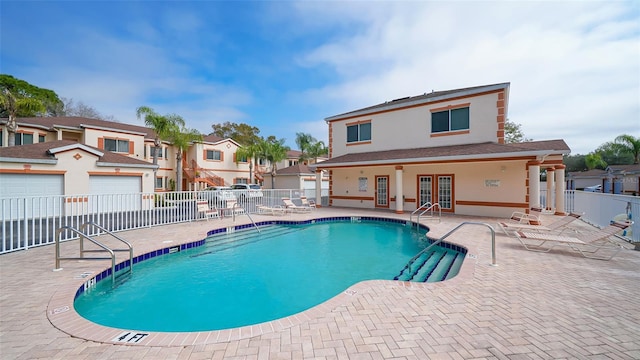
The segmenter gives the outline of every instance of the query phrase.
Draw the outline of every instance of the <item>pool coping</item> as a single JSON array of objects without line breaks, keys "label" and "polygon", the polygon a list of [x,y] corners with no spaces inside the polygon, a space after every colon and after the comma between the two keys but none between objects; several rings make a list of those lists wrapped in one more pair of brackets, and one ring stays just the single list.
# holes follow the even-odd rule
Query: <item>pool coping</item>
[{"label": "pool coping", "polygon": [[[374,286],[403,289],[433,289],[444,287],[457,286],[472,279],[477,265],[477,248],[467,245],[462,245],[453,241],[446,242],[466,250],[466,256],[456,276],[448,280],[432,283],[422,283],[391,280],[369,280],[356,283],[328,300],[305,311],[275,320],[247,326],[221,330],[189,332],[164,332],[131,330],[108,327],[91,322],[78,314],[73,305],[76,297],[84,290],[95,285],[95,282],[110,276],[111,270],[110,266],[101,272],[90,277],[81,278],[59,287],[49,300],[46,311],[49,322],[56,328],[73,337],[101,343],[127,345],[168,347],[212,344],[250,338],[261,335],[280,331],[330,313],[338,307],[347,305],[352,303]],[[332,221],[359,221],[363,219],[408,224],[416,222],[391,218],[374,216],[336,216],[315,218],[304,220],[272,220],[257,222],[256,225],[303,224]],[[170,253],[170,249],[179,246],[181,250],[202,245],[205,239],[157,248],[157,249],[134,257],[134,264],[152,257]],[[226,231],[233,231],[253,227],[252,223],[214,229],[207,232],[207,236]],[[116,271],[124,268],[129,259],[118,264]],[[428,228],[422,224],[417,224],[423,228]]]}]

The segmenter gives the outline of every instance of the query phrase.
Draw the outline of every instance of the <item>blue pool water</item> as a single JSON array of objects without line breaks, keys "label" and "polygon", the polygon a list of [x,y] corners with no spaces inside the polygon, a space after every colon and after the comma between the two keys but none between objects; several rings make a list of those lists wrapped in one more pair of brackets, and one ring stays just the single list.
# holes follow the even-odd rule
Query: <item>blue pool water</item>
[{"label": "blue pool water", "polygon": [[360,281],[374,279],[394,279],[409,260],[428,245],[423,230],[419,232],[401,224],[376,222],[328,222],[309,225],[277,225],[261,228],[261,234],[251,229],[209,237],[203,246],[157,257],[135,264],[132,276],[112,287],[111,281],[99,281],[96,286],[80,294],[75,301],[75,309],[83,317],[102,325],[133,330],[178,332],[217,330],[255,324],[284,317],[306,310],[327,300]]}]

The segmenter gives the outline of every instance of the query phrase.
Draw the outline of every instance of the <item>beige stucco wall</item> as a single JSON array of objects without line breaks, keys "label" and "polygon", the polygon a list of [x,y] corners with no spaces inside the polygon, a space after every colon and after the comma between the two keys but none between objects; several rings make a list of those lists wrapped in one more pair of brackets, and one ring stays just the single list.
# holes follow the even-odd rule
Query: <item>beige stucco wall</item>
[{"label": "beige stucco wall", "polygon": [[[332,138],[332,156],[336,157],[348,153],[355,153],[397,149],[404,149],[464,144],[486,142],[497,142],[498,122],[497,124],[498,109],[496,105],[498,100],[498,92],[484,95],[466,98],[389,112],[336,121],[331,122]],[[431,137],[431,109],[438,109],[450,105],[454,106],[469,103],[470,113],[469,134]],[[348,146],[346,140],[347,124],[371,120],[371,142],[366,144],[352,144]]]},{"label": "beige stucco wall", "polygon": [[[286,176],[276,176],[274,180],[274,189],[302,189],[302,178],[299,176],[292,176],[288,175]],[[270,174],[264,174],[264,181],[263,188],[268,189],[272,189],[272,178]]]},{"label": "beige stucco wall", "polygon": [[[474,202],[470,205],[454,204],[455,214],[505,217],[517,210],[521,211],[526,209],[527,190],[526,183],[527,176],[526,165],[526,160],[441,164],[409,165],[403,166],[403,195],[407,200],[403,205],[403,210],[409,212],[417,208],[419,199],[418,188],[418,175],[454,175],[454,202]],[[375,208],[375,176],[389,176],[389,194],[392,199],[396,196],[396,180],[395,166],[369,167],[332,169],[332,205],[362,208]],[[359,191],[359,177],[367,177],[367,191]],[[395,210],[395,202],[391,200],[389,206],[389,210]],[[513,207],[514,203],[523,203],[524,207]],[[497,206],[501,203],[510,204],[510,206]],[[347,197],[351,199],[344,199],[340,197]]]},{"label": "beige stucco wall", "polygon": [[[249,178],[249,163],[236,163],[234,160],[234,155],[239,147],[236,144],[229,140],[214,144],[206,144],[198,143],[188,151],[188,161],[190,165],[192,159],[196,161],[198,167],[210,172],[224,179],[226,185],[230,185],[234,184],[236,178]],[[205,150],[217,150],[222,152],[223,156],[221,161],[204,160],[203,155]]]}]

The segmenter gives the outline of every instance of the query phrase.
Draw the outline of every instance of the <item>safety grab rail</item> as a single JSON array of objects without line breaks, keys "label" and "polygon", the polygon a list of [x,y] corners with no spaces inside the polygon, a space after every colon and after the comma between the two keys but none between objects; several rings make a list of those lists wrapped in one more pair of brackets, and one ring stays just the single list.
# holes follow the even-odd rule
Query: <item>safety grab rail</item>
[{"label": "safety grab rail", "polygon": [[[105,245],[89,236],[81,232],[77,229],[73,227],[69,226],[62,226],[57,230],[56,235],[55,255],[56,255],[55,267],[54,271],[63,270],[60,266],[60,260],[111,260],[112,276],[112,285],[115,285],[115,255],[113,251]],[[103,249],[104,250],[93,250],[93,252],[104,251],[108,252],[110,255],[110,257],[98,257],[84,258],[81,251],[81,257],[60,257],[60,234],[64,231],[69,231],[78,235],[82,238],[87,238],[87,239]],[[87,253],[90,250],[86,250]]]},{"label": "safety grab rail", "polygon": [[416,229],[417,228],[419,227],[420,219],[421,216],[430,211],[431,211],[431,215],[429,215],[433,218],[434,209],[437,208],[438,212],[438,219],[440,222],[441,212],[441,206],[437,203],[426,202],[420,206],[410,214],[410,220],[411,222],[414,214],[415,214],[424,208],[426,210],[424,210],[417,215]]},{"label": "safety grab rail", "polygon": [[[94,222],[87,222],[80,226],[80,232],[85,233],[88,226],[92,226],[109,235],[110,235],[127,246],[127,249],[111,249],[112,251],[117,252],[129,251],[129,273],[132,274],[133,264],[133,248],[131,244],[127,241],[116,235],[114,233],[100,225]],[[83,237],[80,237],[80,252],[82,257],[84,252],[96,252],[91,250],[84,250],[84,246]]]},{"label": "safety grab rail", "polygon": [[488,227],[490,229],[492,238],[492,261],[491,266],[497,266],[495,246],[495,231],[492,226],[486,223],[476,222],[463,222],[451,230],[440,238],[436,240],[424,249],[422,250],[407,262],[406,268],[408,268],[410,274],[412,271],[411,266],[422,254],[426,252],[433,247],[440,243],[446,238],[465,225],[480,225]]},{"label": "safety grab rail", "polygon": [[234,223],[235,221],[235,217],[236,213],[234,209],[237,207],[243,210],[243,212],[250,220],[253,225],[256,229],[259,234],[261,232],[259,228],[255,223],[251,216],[250,215],[243,207],[236,203],[234,203],[232,207],[232,218]]}]

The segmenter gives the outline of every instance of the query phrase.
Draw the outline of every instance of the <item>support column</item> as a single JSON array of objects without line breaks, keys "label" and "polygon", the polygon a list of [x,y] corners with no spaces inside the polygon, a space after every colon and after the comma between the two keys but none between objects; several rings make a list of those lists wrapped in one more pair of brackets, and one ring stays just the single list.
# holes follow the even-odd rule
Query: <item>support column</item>
[{"label": "support column", "polygon": [[555,168],[550,166],[547,170],[546,183],[547,187],[546,198],[546,210],[553,210],[554,206],[555,205],[553,200],[554,194],[553,190],[554,188],[555,172]]},{"label": "support column", "polygon": [[395,166],[396,196],[396,208],[395,212],[398,214],[402,214],[404,212],[403,207],[404,207],[403,184],[403,166]]},{"label": "support column", "polygon": [[535,160],[527,163],[528,167],[529,175],[528,182],[529,190],[528,194],[529,198],[529,209],[536,208],[541,208],[540,199],[540,161]]},{"label": "support column", "polygon": [[565,215],[565,171],[566,165],[556,165],[555,168],[555,215]]},{"label": "support column", "polygon": [[316,168],[315,173],[315,194],[316,200],[315,198],[316,207],[321,207],[322,201],[322,170]]}]

